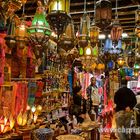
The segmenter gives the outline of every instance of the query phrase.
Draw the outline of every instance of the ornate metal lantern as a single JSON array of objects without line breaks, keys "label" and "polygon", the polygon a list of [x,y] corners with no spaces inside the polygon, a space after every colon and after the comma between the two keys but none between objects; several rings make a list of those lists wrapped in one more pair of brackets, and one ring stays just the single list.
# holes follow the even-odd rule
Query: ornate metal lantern
[{"label": "ornate metal lantern", "polygon": [[90,42],[93,47],[96,43],[98,43],[99,29],[95,24],[95,23],[94,21],[91,25],[90,30]]},{"label": "ornate metal lantern", "polygon": [[78,38],[78,42],[80,47],[86,47],[88,45],[89,35],[90,23],[90,19],[88,15],[86,14],[88,13],[84,13],[81,19],[80,26],[80,32]]},{"label": "ornate metal lantern", "polygon": [[17,26],[15,32],[15,37],[17,45],[19,48],[24,48],[25,44],[27,40],[28,35],[27,32],[27,25],[26,27],[25,22],[26,21],[22,20],[20,25]]},{"label": "ornate metal lantern", "polygon": [[119,57],[117,61],[117,62],[120,68],[121,67],[123,66],[125,62],[124,58],[120,57]]},{"label": "ornate metal lantern", "polygon": [[135,60],[135,53],[133,51],[129,51],[127,61],[128,66],[132,68],[134,66]]},{"label": "ornate metal lantern", "polygon": [[112,5],[110,1],[108,0],[100,0],[96,2],[95,15],[95,22],[97,26],[103,29],[104,28],[108,26],[109,25],[110,25],[112,18]]},{"label": "ornate metal lantern", "polygon": [[115,19],[113,23],[113,25],[111,31],[111,39],[114,44],[118,44],[119,39],[120,39],[123,32],[123,30],[119,22],[119,20]]},{"label": "ornate metal lantern", "polygon": [[62,48],[66,51],[71,50],[74,46],[76,41],[75,40],[75,35],[73,22],[71,21],[66,28],[65,32],[60,36],[59,45],[58,46]]},{"label": "ornate metal lantern", "polygon": [[49,8],[49,12],[47,16],[47,18],[51,27],[58,35],[58,36],[64,32],[66,28],[66,27],[70,21],[71,19],[71,17],[67,14],[69,13],[69,9],[70,5],[69,4],[69,0],[54,0],[50,3]]},{"label": "ornate metal lantern", "polygon": [[36,11],[36,13],[32,22],[32,26],[28,28],[29,36],[29,38],[32,44],[38,47],[41,47],[46,44],[47,40],[48,41],[51,34],[51,30],[49,24],[46,19],[45,15],[44,8],[40,2],[38,2],[38,7]]}]

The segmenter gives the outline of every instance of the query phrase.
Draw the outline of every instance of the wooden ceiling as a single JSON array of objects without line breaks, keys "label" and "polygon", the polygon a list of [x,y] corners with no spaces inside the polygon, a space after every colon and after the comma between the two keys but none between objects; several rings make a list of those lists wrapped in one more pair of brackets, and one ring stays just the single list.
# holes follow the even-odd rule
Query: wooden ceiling
[{"label": "wooden ceiling", "polygon": [[[124,32],[128,33],[133,34],[135,29],[135,12],[138,8],[140,3],[140,0],[118,0],[117,2],[118,4],[117,9],[118,13],[118,17],[123,28]],[[84,0],[70,0],[70,14],[74,22],[75,27],[78,27],[80,23],[80,17],[82,17],[84,8]],[[26,4],[25,5],[25,15],[28,17],[33,17],[33,16],[35,13],[37,5],[37,0],[27,0]],[[95,1],[93,0],[86,0],[86,10],[89,15],[91,19],[91,21],[93,20],[94,12],[94,5]],[[114,19],[115,15],[116,4],[116,0],[110,0],[112,4],[112,19]],[[22,9],[16,12],[20,17],[22,14]]]}]

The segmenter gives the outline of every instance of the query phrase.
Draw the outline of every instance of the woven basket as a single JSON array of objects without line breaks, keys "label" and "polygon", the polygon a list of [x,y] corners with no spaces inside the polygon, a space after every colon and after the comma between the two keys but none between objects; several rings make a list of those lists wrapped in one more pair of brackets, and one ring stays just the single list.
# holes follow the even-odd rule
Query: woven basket
[{"label": "woven basket", "polygon": [[84,140],[86,139],[82,137],[77,135],[61,135],[56,138],[58,140]]}]

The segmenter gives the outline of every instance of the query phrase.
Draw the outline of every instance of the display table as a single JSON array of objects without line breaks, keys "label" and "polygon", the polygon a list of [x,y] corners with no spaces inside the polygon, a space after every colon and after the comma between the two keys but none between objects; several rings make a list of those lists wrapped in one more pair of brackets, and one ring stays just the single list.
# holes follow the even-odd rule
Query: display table
[{"label": "display table", "polygon": [[77,135],[73,135],[67,134],[69,135],[61,135],[56,138],[58,140],[84,140],[86,139],[82,137]]}]

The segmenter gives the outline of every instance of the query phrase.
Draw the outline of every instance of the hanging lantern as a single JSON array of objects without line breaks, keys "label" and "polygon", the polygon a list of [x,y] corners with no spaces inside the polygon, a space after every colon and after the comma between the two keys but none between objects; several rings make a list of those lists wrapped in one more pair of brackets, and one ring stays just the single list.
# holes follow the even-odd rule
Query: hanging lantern
[{"label": "hanging lantern", "polygon": [[84,47],[88,45],[89,35],[90,23],[90,19],[88,15],[86,14],[88,13],[84,13],[81,19],[80,24],[80,32],[78,38],[78,42],[80,47]]},{"label": "hanging lantern", "polygon": [[134,76],[137,77],[139,76],[139,71],[138,70],[134,70]]},{"label": "hanging lantern", "polygon": [[90,31],[90,42],[93,47],[98,41],[99,32],[99,28],[96,26],[94,22],[91,24]]},{"label": "hanging lantern", "polygon": [[135,15],[135,19],[136,25],[140,25],[140,7],[136,10]]},{"label": "hanging lantern", "polygon": [[103,29],[104,28],[110,25],[112,18],[112,6],[110,1],[108,0],[100,0],[96,2],[95,15],[95,22],[98,27]]},{"label": "hanging lantern", "polygon": [[135,29],[135,33],[138,38],[140,38],[140,25],[137,25]]},{"label": "hanging lantern", "polygon": [[13,48],[14,47],[16,43],[15,38],[15,25],[16,27],[15,21],[13,18],[8,27],[7,36],[5,37],[6,43],[6,44],[9,48]]},{"label": "hanging lantern", "polygon": [[131,68],[134,66],[135,60],[135,53],[133,51],[129,51],[127,61],[128,66]]},{"label": "hanging lantern", "polygon": [[120,39],[123,32],[123,30],[121,26],[120,25],[119,20],[115,19],[113,23],[113,25],[111,31],[111,39],[114,44],[118,44],[119,39]]},{"label": "hanging lantern", "polygon": [[59,45],[58,46],[62,48],[66,51],[70,50],[74,47],[75,43],[75,37],[74,26],[73,22],[70,22],[66,28],[65,32],[60,36]]},{"label": "hanging lantern", "polygon": [[51,27],[58,35],[58,36],[64,32],[66,28],[66,27],[70,21],[71,19],[71,17],[67,14],[69,13],[69,9],[70,5],[69,0],[54,0],[50,3],[49,8],[49,12],[47,16],[47,18]]},{"label": "hanging lantern", "polygon": [[139,70],[140,68],[140,64],[136,62],[134,65],[134,69],[137,70]]},{"label": "hanging lantern", "polygon": [[51,34],[51,30],[49,24],[46,19],[44,10],[45,10],[41,3],[39,1],[38,3],[38,7],[36,11],[36,13],[32,22],[32,26],[28,28],[29,36],[29,38],[32,44],[38,47],[41,47],[46,44],[47,40],[48,41]]},{"label": "hanging lantern", "polygon": [[62,12],[69,13],[69,9],[70,5],[69,4],[69,0],[54,0],[50,3],[49,8],[49,13],[54,12],[61,11]]},{"label": "hanging lantern", "polygon": [[124,65],[125,61],[122,57],[119,57],[117,61],[117,62],[120,68],[121,67]]},{"label": "hanging lantern", "polygon": [[28,33],[27,35],[27,25],[26,27],[25,22],[26,21],[22,20],[20,25],[17,26],[15,32],[15,37],[17,45],[19,48],[24,48],[25,47],[25,43],[26,43],[28,35],[27,37]]}]

